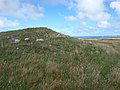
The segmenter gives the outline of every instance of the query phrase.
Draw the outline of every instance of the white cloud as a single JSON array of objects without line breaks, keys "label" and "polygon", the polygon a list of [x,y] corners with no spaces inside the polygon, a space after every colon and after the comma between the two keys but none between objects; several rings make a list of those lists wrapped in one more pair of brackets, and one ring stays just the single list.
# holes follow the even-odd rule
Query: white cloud
[{"label": "white cloud", "polygon": [[44,15],[42,11],[43,11],[43,8],[39,6],[38,7],[34,5],[28,4],[23,4],[21,8],[19,9],[21,10],[17,12],[17,16],[23,18],[32,19],[30,18],[35,19],[36,19],[40,17],[43,17]]},{"label": "white cloud", "polygon": [[24,18],[29,19],[27,18],[32,19],[34,19],[42,17],[44,15],[43,12],[43,8],[40,6],[36,6],[32,4],[24,3],[20,2],[20,0],[13,0],[15,1],[11,0],[0,0],[0,15],[8,16],[12,16],[20,18]]},{"label": "white cloud", "polygon": [[89,15],[88,13],[87,17],[91,20],[96,22],[107,21],[110,19],[111,15],[105,12],[100,12],[98,13],[94,14],[96,15]]},{"label": "white cloud", "polygon": [[98,27],[103,28],[105,28],[106,29],[107,27],[108,29],[110,24],[106,21],[102,21],[98,23]]},{"label": "white cloud", "polygon": [[0,28],[15,27],[19,25],[20,24],[16,21],[11,21],[4,17],[0,17]]},{"label": "white cloud", "polygon": [[110,18],[110,14],[109,14],[106,12],[105,11],[104,0],[76,0],[77,4],[76,2],[76,12],[79,18],[82,19],[86,18],[86,17],[93,21],[99,22],[100,21],[106,20],[106,21]]},{"label": "white cloud", "polygon": [[102,12],[104,9],[103,0],[76,0],[77,4],[77,9],[78,13],[81,12],[87,14],[93,15],[97,13]]},{"label": "white cloud", "polygon": [[78,21],[78,19],[76,17],[72,16],[66,16],[63,18],[67,21]]},{"label": "white cloud", "polygon": [[81,23],[82,26],[87,26],[87,22],[84,21],[82,22]]},{"label": "white cloud", "polygon": [[14,0],[14,3],[13,0],[0,0],[0,11],[3,12],[7,12],[8,13],[13,11],[17,11],[19,8],[19,4],[20,4],[19,0]]},{"label": "white cloud", "polygon": [[[75,1],[71,0],[66,0],[66,4],[65,4],[70,10],[72,7],[72,11],[73,9],[76,13],[76,16],[65,16],[64,19],[68,21],[78,21],[78,19],[81,23],[81,20],[85,20],[86,18],[96,23],[97,26],[103,28],[109,28],[109,26],[110,26],[108,21],[111,17],[111,15],[107,12],[106,11],[105,2],[109,2],[105,0],[73,0]],[[62,2],[65,0],[60,1]],[[56,3],[57,1],[59,0],[56,0]],[[52,0],[54,1],[55,1],[55,0]]]},{"label": "white cloud", "polygon": [[115,10],[119,16],[120,18],[120,1],[113,1],[112,3],[111,1],[110,7],[114,9],[115,9]]}]

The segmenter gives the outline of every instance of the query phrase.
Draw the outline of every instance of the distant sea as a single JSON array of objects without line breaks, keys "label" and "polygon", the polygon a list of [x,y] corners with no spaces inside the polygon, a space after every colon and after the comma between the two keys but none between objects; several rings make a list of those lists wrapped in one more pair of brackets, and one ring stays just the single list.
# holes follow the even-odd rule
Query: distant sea
[{"label": "distant sea", "polygon": [[74,38],[120,38],[120,34],[119,36],[71,36]]}]

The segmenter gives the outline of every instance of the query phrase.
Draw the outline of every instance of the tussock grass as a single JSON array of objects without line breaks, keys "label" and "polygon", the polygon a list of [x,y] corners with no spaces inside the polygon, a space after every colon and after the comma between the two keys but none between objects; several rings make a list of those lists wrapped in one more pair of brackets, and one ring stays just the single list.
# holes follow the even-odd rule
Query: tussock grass
[{"label": "tussock grass", "polygon": [[[61,35],[60,37],[57,37],[58,33],[46,28],[28,28],[30,29],[0,33],[0,90],[120,90],[120,50],[119,45],[120,47],[120,41],[118,41],[114,43],[114,40],[108,42],[112,44],[109,44],[103,42],[107,42],[106,40],[102,41],[99,40],[93,41],[80,40]],[[11,38],[8,38],[8,36],[20,39],[20,43],[11,43]],[[38,42],[34,41],[38,38],[41,38],[45,40],[42,42]],[[25,42],[24,38],[30,38],[30,40]],[[100,42],[105,44],[103,45],[96,45]],[[114,48],[115,52],[114,53],[110,52],[113,50]],[[111,48],[108,47],[112,47],[112,49],[112,50],[110,50]]]}]

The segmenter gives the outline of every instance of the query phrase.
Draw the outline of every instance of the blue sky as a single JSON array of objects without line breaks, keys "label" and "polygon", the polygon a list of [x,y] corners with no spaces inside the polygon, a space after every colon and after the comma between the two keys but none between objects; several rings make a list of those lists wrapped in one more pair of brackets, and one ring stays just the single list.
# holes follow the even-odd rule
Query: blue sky
[{"label": "blue sky", "polygon": [[31,27],[47,27],[52,29],[58,32],[72,36],[97,36],[116,35],[120,35],[120,0],[13,0],[0,0],[0,31],[16,30],[19,29]]}]

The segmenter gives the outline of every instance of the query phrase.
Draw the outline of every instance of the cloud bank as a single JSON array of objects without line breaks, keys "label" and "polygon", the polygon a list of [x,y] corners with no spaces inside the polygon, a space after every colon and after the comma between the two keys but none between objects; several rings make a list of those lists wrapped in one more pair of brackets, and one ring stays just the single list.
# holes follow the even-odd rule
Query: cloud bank
[{"label": "cloud bank", "polygon": [[13,16],[19,18],[30,19],[34,19],[43,17],[44,13],[43,15],[43,7],[39,6],[40,5],[36,6],[32,4],[19,2],[21,1],[19,0],[13,0],[15,1],[11,0],[0,0],[0,15],[11,16]]},{"label": "cloud bank", "polygon": [[97,26],[103,28],[107,28],[109,25],[108,26],[109,22],[108,21],[111,17],[111,15],[110,14],[106,12],[106,8],[104,4],[104,0],[75,0],[74,4],[74,8],[73,8],[76,13],[76,17],[80,20],[85,20],[83,19],[87,18],[92,21],[96,23]]},{"label": "cloud bank", "polygon": [[44,12],[43,7],[42,7],[39,5],[34,5],[30,3],[19,2],[22,0],[0,0],[0,28],[13,27],[20,25],[18,23],[18,22],[10,20],[9,20],[5,17],[11,17],[16,18],[25,19],[29,20],[30,19],[32,20],[40,18],[44,16]]},{"label": "cloud bank", "polygon": [[14,21],[8,20],[8,19],[4,17],[0,17],[0,28],[1,28],[14,27],[19,25],[20,24],[16,21]]},{"label": "cloud bank", "polygon": [[113,8],[120,18],[120,1],[113,1],[112,3],[111,1],[110,7]]}]

